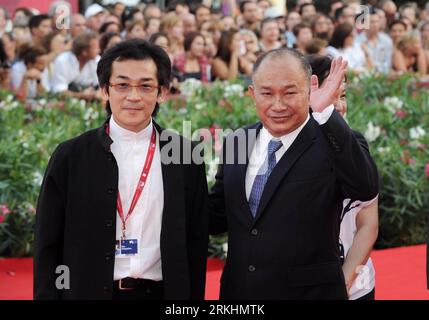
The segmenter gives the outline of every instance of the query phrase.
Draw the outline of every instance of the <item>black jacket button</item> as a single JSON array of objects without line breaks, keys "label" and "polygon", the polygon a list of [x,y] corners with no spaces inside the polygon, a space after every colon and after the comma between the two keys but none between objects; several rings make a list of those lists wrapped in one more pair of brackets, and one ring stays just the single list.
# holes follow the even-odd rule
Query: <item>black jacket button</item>
[{"label": "black jacket button", "polygon": [[105,259],[106,261],[110,261],[112,259],[112,255],[109,253],[105,255]]},{"label": "black jacket button", "polygon": [[256,270],[255,266],[251,265],[248,267],[248,269],[250,272],[254,272]]},{"label": "black jacket button", "polygon": [[108,188],[107,192],[109,193],[107,194],[114,194],[115,190],[114,188]]},{"label": "black jacket button", "polygon": [[112,224],[112,220],[106,220],[106,222],[105,226],[108,227],[112,227],[113,223]]},{"label": "black jacket button", "polygon": [[251,233],[253,236],[257,236],[258,234],[258,230],[257,229],[253,229],[252,228]]}]

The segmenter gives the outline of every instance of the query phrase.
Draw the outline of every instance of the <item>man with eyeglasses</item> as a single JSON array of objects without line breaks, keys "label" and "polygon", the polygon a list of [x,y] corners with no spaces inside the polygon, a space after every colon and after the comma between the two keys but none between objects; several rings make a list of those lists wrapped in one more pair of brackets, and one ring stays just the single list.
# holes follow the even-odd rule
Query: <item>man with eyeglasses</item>
[{"label": "man with eyeglasses", "polygon": [[[166,100],[171,74],[171,62],[164,50],[143,40],[133,39],[118,44],[105,52],[98,64],[97,71],[98,79],[109,116],[101,127],[59,145],[52,156],[47,168],[38,201],[35,232],[34,295],[35,299],[131,299],[148,300],[171,299],[204,299],[205,279],[208,238],[208,222],[205,209],[207,188],[203,158],[189,157],[195,150],[190,141],[159,126],[152,118],[159,104]],[[56,270],[59,265],[68,268],[68,287],[58,286]]]}]

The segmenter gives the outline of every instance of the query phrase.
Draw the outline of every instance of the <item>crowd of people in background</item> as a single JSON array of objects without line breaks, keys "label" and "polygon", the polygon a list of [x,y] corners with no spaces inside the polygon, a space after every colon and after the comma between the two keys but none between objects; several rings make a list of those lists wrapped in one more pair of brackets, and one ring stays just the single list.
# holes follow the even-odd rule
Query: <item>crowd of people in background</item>
[{"label": "crowd of people in background", "polygon": [[[372,71],[392,75],[414,72],[423,76],[429,74],[429,1],[423,9],[413,2],[406,3],[398,7],[394,1],[388,0],[362,2],[358,0],[330,1],[329,10],[322,10],[309,0],[298,0],[293,8],[288,11],[279,9],[268,0],[234,0],[193,2],[182,0],[170,0],[164,10],[153,3],[143,4],[130,8],[120,2],[104,7],[98,4],[91,4],[83,13],[73,13],[69,19],[62,19],[58,9],[60,5],[70,5],[63,1],[54,2],[48,13],[41,13],[29,8],[18,8],[12,13],[0,7],[0,87],[12,90],[20,100],[32,99],[43,93],[50,92],[88,100],[100,98],[96,74],[96,67],[102,53],[124,39],[141,38],[161,46],[168,54],[172,62],[174,79],[172,90],[177,92],[179,82],[192,78],[208,83],[217,80],[250,79],[254,63],[261,53],[281,47],[295,48],[305,54],[317,54],[335,57],[341,56],[348,60],[351,72]],[[362,5],[367,5],[368,11],[363,11]]]}]

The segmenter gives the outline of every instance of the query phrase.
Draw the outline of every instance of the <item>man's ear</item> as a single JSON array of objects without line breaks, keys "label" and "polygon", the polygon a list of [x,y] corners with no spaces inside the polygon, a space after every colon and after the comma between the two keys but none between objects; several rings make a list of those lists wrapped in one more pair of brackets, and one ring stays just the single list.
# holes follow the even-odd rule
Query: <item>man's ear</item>
[{"label": "man's ear", "polygon": [[104,85],[106,86],[101,87],[101,93],[102,99],[105,103],[106,102],[109,100],[108,85]]},{"label": "man's ear", "polygon": [[166,101],[167,97],[167,96],[169,92],[168,88],[162,86],[161,85],[160,90],[158,93],[157,101],[158,103],[162,103]]},{"label": "man's ear", "polygon": [[249,93],[252,98],[255,99],[254,90],[254,89],[253,85],[249,85],[248,88]]}]

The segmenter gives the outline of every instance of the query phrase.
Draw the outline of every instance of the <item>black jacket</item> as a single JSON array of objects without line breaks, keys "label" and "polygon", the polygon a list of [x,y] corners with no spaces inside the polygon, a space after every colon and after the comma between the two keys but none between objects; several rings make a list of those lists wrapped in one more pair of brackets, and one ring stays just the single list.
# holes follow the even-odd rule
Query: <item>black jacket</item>
[{"label": "black jacket", "polygon": [[[49,162],[39,196],[37,208],[35,233],[34,282],[34,299],[112,299],[116,220],[116,202],[118,187],[118,167],[110,148],[112,141],[105,131],[105,126],[109,118],[102,127],[89,131],[78,137],[60,144],[53,154]],[[165,299],[204,299],[208,235],[208,220],[205,209],[207,190],[204,164],[167,164],[162,160],[162,170],[164,189],[164,203],[160,243]],[[70,271],[70,290],[57,290],[55,284],[56,277],[55,270],[58,265],[66,265]],[[174,147],[184,155],[186,150],[192,151],[190,141],[172,133]],[[160,134],[164,130],[154,123],[156,129]],[[160,149],[169,142],[160,140]],[[161,152],[161,159],[168,156],[166,152]]]},{"label": "black jacket", "polygon": [[239,130],[226,138],[224,145],[233,145],[233,140],[237,140],[236,145],[246,144],[248,153],[243,164],[238,163],[237,148],[234,148],[233,163],[220,165],[215,184],[209,195],[210,229],[213,234],[228,231],[228,252],[226,264],[221,279],[220,299],[346,299],[347,295],[343,273],[339,257],[339,222],[342,206],[342,200],[346,198],[359,199],[365,201],[374,198],[378,193],[378,176],[376,167],[367,149],[360,145],[348,126],[335,110],[327,123],[320,126],[312,117],[274,168],[265,186],[257,213],[256,218],[252,218],[245,191],[245,179],[249,156],[255,141],[249,133],[252,128],[258,132],[262,127],[261,123]]}]

